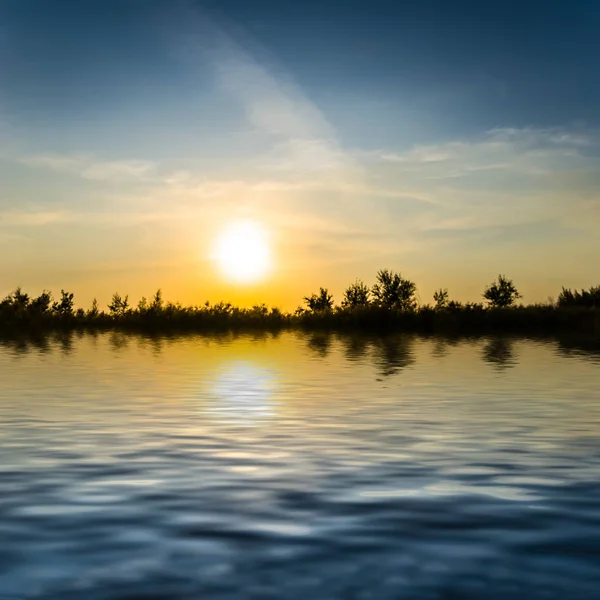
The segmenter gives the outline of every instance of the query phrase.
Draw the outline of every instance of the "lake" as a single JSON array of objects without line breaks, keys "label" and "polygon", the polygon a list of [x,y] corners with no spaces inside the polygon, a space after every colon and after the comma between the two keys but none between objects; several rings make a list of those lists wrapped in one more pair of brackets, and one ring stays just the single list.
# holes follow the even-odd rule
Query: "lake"
[{"label": "lake", "polygon": [[113,600],[226,598],[353,599],[591,599],[600,597],[600,345],[592,341],[495,338],[450,339],[403,336],[375,338],[306,334],[146,337],[112,333],[0,340],[0,598]]}]

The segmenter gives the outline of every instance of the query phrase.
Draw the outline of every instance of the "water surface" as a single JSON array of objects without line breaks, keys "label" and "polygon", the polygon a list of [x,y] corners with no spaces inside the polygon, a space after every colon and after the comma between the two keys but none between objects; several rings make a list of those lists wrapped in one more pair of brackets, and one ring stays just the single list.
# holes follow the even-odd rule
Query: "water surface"
[{"label": "water surface", "polygon": [[600,352],[595,343],[496,338],[461,340],[399,336],[382,339],[312,335],[146,338],[113,333],[0,342],[0,598],[113,599],[281,598],[302,599],[596,598],[600,597]]}]

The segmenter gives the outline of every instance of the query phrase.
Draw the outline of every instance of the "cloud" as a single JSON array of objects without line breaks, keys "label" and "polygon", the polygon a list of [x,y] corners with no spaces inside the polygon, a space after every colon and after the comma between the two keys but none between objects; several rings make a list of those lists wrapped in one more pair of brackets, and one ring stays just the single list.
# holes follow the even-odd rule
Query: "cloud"
[{"label": "cloud", "polygon": [[0,227],[31,227],[44,226],[57,223],[74,221],[72,213],[65,211],[53,211],[41,210],[39,211],[5,211],[0,213]]},{"label": "cloud", "polygon": [[241,103],[250,124],[256,128],[269,134],[287,139],[309,139],[320,138],[333,139],[335,135],[332,127],[314,104],[309,101],[287,73],[280,72],[279,76],[265,64],[260,62],[222,31],[216,31],[214,39],[215,43],[213,50],[214,68],[218,85]]},{"label": "cloud", "polygon": [[[432,248],[458,252],[465,241],[478,235],[485,247],[486,235],[499,253],[505,240],[519,240],[525,249],[536,232],[535,243],[544,244],[542,231],[558,237],[562,227],[573,228],[590,237],[600,224],[599,134],[574,128],[497,128],[468,137],[415,146],[407,150],[391,147],[376,151],[347,147],[325,114],[282,66],[254,41],[194,9],[188,21],[187,54],[192,69],[208,67],[216,89],[212,91],[226,106],[221,117],[232,117],[233,123],[227,122],[222,142],[243,149],[225,162],[183,160],[166,171],[166,165],[142,160],[102,160],[94,154],[33,154],[21,157],[21,162],[32,167],[75,175],[85,180],[113,182],[141,182],[143,186],[115,186],[103,196],[107,204],[93,203],[96,212],[89,212],[76,200],[55,210],[42,206],[38,213],[17,212],[0,214],[1,227],[40,227],[68,223],[116,227],[155,223],[170,231],[170,223],[192,239],[206,238],[223,221],[248,216],[261,218],[291,247],[300,262],[310,250],[311,260],[329,264],[369,260],[375,264],[388,256],[401,263],[408,253],[431,257]],[[252,141],[227,138],[227,133],[252,133]],[[239,111],[226,112],[233,104]],[[241,156],[249,145],[252,151]]]},{"label": "cloud", "polygon": [[[558,129],[528,129],[494,129],[470,140],[455,140],[396,152],[389,150],[375,154],[333,150],[319,138],[281,141],[281,157],[271,168],[253,172],[254,177],[231,179],[202,176],[181,169],[160,175],[157,165],[140,161],[94,161],[87,157],[60,155],[39,155],[27,157],[28,164],[79,174],[83,177],[109,180],[123,178],[142,180],[151,183],[137,193],[127,190],[107,196],[107,205],[118,206],[120,211],[111,215],[62,211],[5,215],[1,222],[37,226],[72,220],[121,223],[205,219],[254,215],[280,222],[283,227],[295,218],[308,233],[315,223],[310,214],[323,218],[332,232],[339,226],[355,231],[376,232],[382,239],[402,236],[406,239],[417,239],[421,233],[477,230],[488,227],[509,227],[555,219],[587,231],[598,218],[599,183],[594,180],[600,143],[593,135]],[[337,177],[352,163],[364,165],[359,176]],[[294,164],[299,165],[299,173],[288,175]]]},{"label": "cloud", "polygon": [[33,155],[21,157],[18,161],[30,167],[43,168],[55,171],[71,173],[78,173],[89,159],[81,157],[59,155],[55,154],[48,154],[44,155]]},{"label": "cloud", "polygon": [[9,232],[0,231],[0,244],[13,244],[17,242],[25,242],[29,241],[29,237],[20,234]]},{"label": "cloud", "polygon": [[141,211],[105,212],[73,210],[53,210],[9,211],[0,212],[0,228],[42,227],[46,226],[78,223],[79,224],[121,226],[127,226],[148,223],[164,223],[172,221],[180,221],[184,222],[192,218],[201,218],[206,211],[181,208],[175,208],[174,210],[152,211],[145,210]]},{"label": "cloud", "polygon": [[384,151],[379,153],[379,158],[382,162],[393,163],[403,172],[417,173],[424,179],[451,179],[488,171],[503,171],[507,173],[537,176],[549,175],[559,169],[574,168],[585,163],[585,150],[598,144],[598,139],[590,134],[583,134],[557,128],[545,129],[523,128],[496,128],[471,140],[454,140],[443,143],[415,147],[408,151],[402,152]]},{"label": "cloud", "polygon": [[92,163],[83,170],[81,174],[84,178],[91,179],[107,180],[128,178],[137,179],[143,178],[151,173],[156,167],[155,163],[137,160],[129,160],[127,161],[115,161]]},{"label": "cloud", "polygon": [[[505,128],[490,130],[470,139],[454,140],[414,148],[400,152],[390,149],[364,156],[374,181],[384,181],[390,195],[395,189],[400,197],[420,197],[430,201],[431,207],[411,217],[411,226],[416,237],[421,232],[451,230],[466,232],[482,228],[510,227],[551,221],[584,231],[599,225],[596,204],[600,195],[600,132],[563,128]],[[402,203],[396,206],[392,200],[388,205],[390,220],[397,221],[402,213]]]},{"label": "cloud", "polygon": [[128,180],[139,180],[149,177],[155,170],[157,165],[153,162],[138,160],[98,161],[92,157],[79,155],[43,154],[35,154],[20,157],[19,162],[31,167],[47,169],[58,172],[76,175],[89,180],[119,181]]},{"label": "cloud", "polygon": [[195,9],[187,13],[185,26],[195,33],[179,38],[195,42],[186,46],[186,58],[193,64],[209,65],[218,91],[241,108],[246,121],[246,130],[262,137],[268,149],[255,157],[253,165],[265,171],[287,172],[295,178],[316,173],[320,178],[360,179],[359,167],[351,153],[344,151],[334,128],[323,113],[294,80],[291,74],[246,32],[236,29],[221,16],[217,19],[205,12]]}]

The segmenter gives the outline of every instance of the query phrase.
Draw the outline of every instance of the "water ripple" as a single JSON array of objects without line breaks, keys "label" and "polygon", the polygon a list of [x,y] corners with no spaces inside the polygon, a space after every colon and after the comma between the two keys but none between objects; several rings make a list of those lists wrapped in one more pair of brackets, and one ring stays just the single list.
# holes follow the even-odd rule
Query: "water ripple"
[{"label": "water ripple", "polygon": [[532,340],[446,340],[405,337],[379,340],[284,334],[274,339],[182,337],[155,344],[133,337],[116,347],[109,335],[38,345],[19,341],[17,354],[7,341],[0,350],[0,598],[105,600],[226,598],[473,599],[597,599],[600,580],[600,404],[597,344]]}]

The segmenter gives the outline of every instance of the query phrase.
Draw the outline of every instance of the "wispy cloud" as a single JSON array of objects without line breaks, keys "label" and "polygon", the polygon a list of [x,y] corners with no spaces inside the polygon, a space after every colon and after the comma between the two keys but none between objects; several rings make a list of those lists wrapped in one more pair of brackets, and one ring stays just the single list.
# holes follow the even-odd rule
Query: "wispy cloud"
[{"label": "wispy cloud", "polygon": [[552,173],[558,168],[562,170],[582,164],[585,157],[583,151],[598,143],[598,139],[589,134],[582,134],[558,128],[546,129],[522,128],[497,128],[471,140],[454,140],[443,143],[415,147],[408,151],[402,152],[385,151],[378,153],[381,161],[395,164],[397,168],[405,172],[418,172],[423,178],[446,179],[461,177],[478,172],[498,170],[529,175],[544,175]]},{"label": "wispy cloud", "polygon": [[156,164],[151,162],[136,160],[129,160],[125,161],[96,162],[85,167],[81,173],[84,178],[101,180],[130,178],[135,179],[140,179],[150,174],[155,169]]},{"label": "wispy cloud", "polygon": [[247,131],[263,136],[267,149],[254,158],[253,164],[264,171],[286,172],[296,178],[315,173],[320,177],[348,179],[360,177],[359,168],[352,155],[344,150],[334,128],[323,113],[294,80],[293,76],[246,32],[232,31],[230,24],[194,9],[187,16],[186,26],[192,28],[195,33],[193,50],[186,53],[191,62],[210,65],[216,86],[220,92],[239,105],[245,115]]},{"label": "wispy cloud", "polygon": [[31,167],[46,169],[58,172],[76,175],[88,180],[113,180],[117,181],[130,180],[139,180],[150,176],[155,170],[157,165],[153,162],[138,160],[118,160],[102,161],[90,156],[51,154],[34,154],[20,157],[19,162]]},{"label": "wispy cloud", "polygon": [[334,131],[323,115],[313,103],[309,101],[299,88],[285,72],[280,72],[279,76],[263,62],[261,63],[240,45],[215,26],[213,30],[214,45],[211,50],[217,83],[225,91],[241,102],[249,122],[257,129],[285,139],[295,139],[334,138]]},{"label": "wispy cloud", "polygon": [[[93,213],[59,210],[0,215],[1,225],[43,226],[59,222],[77,221],[126,223],[196,219],[218,219],[218,215],[254,214],[268,217],[286,229],[294,218],[306,232],[315,228],[314,213],[333,232],[342,227],[353,231],[376,232],[382,240],[400,235],[404,240],[415,239],[423,232],[461,231],[500,226],[508,227],[554,219],[587,229],[598,219],[599,182],[593,180],[600,141],[593,136],[560,129],[496,129],[470,140],[458,140],[414,148],[404,152],[352,153],[327,145],[320,138],[282,141],[287,150],[269,170],[254,172],[255,178],[231,179],[202,176],[183,170],[162,174],[155,164],[142,161],[95,161],[88,157],[61,155],[36,155],[23,158],[29,164],[94,179],[113,180],[135,179],[151,182],[137,193],[126,190],[112,197],[111,205],[121,207],[118,213]],[[285,164],[291,169],[298,164],[300,173],[289,178]],[[362,163],[359,177],[348,165]],[[329,172],[350,174],[348,178],[326,176]],[[585,177],[593,178],[582,187]]]},{"label": "wispy cloud", "polygon": [[44,226],[57,223],[74,221],[73,214],[68,211],[61,211],[35,210],[33,211],[8,211],[0,212],[0,227],[35,227]]},{"label": "wispy cloud", "polygon": [[191,218],[200,218],[203,211],[180,208],[174,210],[150,211],[103,212],[80,210],[52,210],[8,211],[0,212],[0,228],[20,228],[39,227],[77,223],[79,224],[125,226],[148,223],[166,223],[170,221],[185,221]]}]

